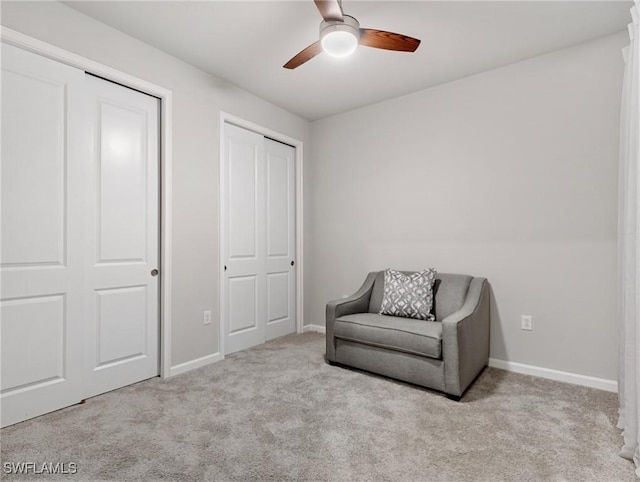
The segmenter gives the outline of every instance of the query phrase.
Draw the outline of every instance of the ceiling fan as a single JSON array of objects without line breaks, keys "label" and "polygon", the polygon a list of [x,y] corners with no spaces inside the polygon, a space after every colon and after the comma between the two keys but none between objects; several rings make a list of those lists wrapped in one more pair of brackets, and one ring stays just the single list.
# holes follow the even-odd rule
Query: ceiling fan
[{"label": "ceiling fan", "polygon": [[320,39],[297,54],[282,67],[293,70],[324,51],[335,57],[344,57],[354,52],[359,45],[376,48],[397,51],[414,52],[420,44],[420,40],[400,34],[381,30],[360,28],[359,22],[353,17],[343,14],[341,0],[313,0],[323,19],[320,25]]}]

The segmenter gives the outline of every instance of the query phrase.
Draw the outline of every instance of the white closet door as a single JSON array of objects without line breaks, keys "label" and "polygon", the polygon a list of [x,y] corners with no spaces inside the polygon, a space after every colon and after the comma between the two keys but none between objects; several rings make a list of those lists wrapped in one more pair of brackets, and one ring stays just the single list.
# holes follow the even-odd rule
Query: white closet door
[{"label": "white closet door", "polygon": [[158,278],[150,273],[158,267],[159,234],[158,229],[158,99],[90,76],[82,71],[2,43],[2,95],[1,286],[0,310],[2,427],[80,402],[85,398],[157,375],[159,371],[158,352]]},{"label": "white closet door", "polygon": [[80,93],[85,74],[81,71],[2,43],[2,100],[1,273],[2,287],[0,307],[1,365],[1,424],[5,426],[79,402],[83,398],[82,387],[83,352],[77,348],[83,345],[83,213],[81,201],[84,191],[84,178],[81,139],[74,134],[80,125]]},{"label": "white closet door", "polygon": [[159,369],[158,277],[151,272],[158,269],[159,243],[158,209],[159,201],[158,173],[159,163],[158,134],[159,118],[158,99],[87,74],[86,81],[89,136],[92,148],[86,160],[89,166],[89,194],[86,200],[85,251],[87,302],[87,326],[85,395],[89,397],[158,375]]},{"label": "white closet door", "polygon": [[265,144],[266,226],[266,294],[267,300],[266,323],[266,340],[272,339],[295,331],[295,173],[295,148],[269,139],[264,139]]},{"label": "white closet door", "polygon": [[225,273],[225,298],[223,309],[226,331],[225,350],[228,354],[265,342],[266,291],[265,286],[266,271],[265,266],[264,173],[264,138],[258,134],[227,124],[225,128],[225,171],[226,214],[224,222],[226,268]]},{"label": "white closet door", "polygon": [[271,140],[253,132],[231,125],[225,124],[225,154],[223,174],[225,210],[223,214],[223,258],[225,262],[223,312],[225,332],[225,353],[229,354],[295,331],[295,172],[295,149]]}]

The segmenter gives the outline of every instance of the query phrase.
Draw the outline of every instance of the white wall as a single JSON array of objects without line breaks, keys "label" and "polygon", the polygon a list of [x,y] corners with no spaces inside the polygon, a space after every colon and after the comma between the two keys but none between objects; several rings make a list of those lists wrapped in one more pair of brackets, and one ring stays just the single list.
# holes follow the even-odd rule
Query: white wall
[{"label": "white wall", "polygon": [[[385,102],[312,123],[313,163],[310,167],[313,181],[312,200],[306,208],[311,225],[306,247],[309,258],[305,323],[323,325],[325,302],[357,290],[368,271],[386,268],[418,269],[434,265],[440,272],[467,273],[488,278],[493,288],[491,357],[606,379],[616,379],[617,335],[615,316],[618,124],[623,65],[620,50],[628,40],[625,32]],[[533,315],[534,330],[528,333],[520,329],[521,314]]]},{"label": "white wall", "polygon": [[[219,352],[219,281],[218,204],[219,115],[222,110],[305,142],[309,136],[309,125],[307,121],[124,34],[56,2],[1,2],[2,25],[172,90],[174,103],[173,130],[173,304],[172,366]],[[212,310],[215,323],[205,326],[202,322],[203,310]]]}]

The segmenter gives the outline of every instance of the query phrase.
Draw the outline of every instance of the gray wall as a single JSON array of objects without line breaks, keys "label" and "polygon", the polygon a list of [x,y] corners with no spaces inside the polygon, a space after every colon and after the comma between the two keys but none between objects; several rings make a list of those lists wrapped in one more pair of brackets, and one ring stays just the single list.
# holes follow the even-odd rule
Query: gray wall
[{"label": "gray wall", "polygon": [[[619,110],[623,65],[620,49],[629,41],[625,32],[399,98],[312,123],[314,161],[312,165],[313,193],[307,211],[312,233],[305,241],[310,260],[305,323],[323,325],[325,302],[356,290],[368,271],[386,268],[417,269],[432,266],[443,272],[456,272],[488,277],[493,287],[491,357],[607,379],[616,379],[617,348],[616,307],[617,166]],[[520,329],[521,314],[533,315],[534,329],[531,333]]]},{"label": "gray wall", "polygon": [[[174,92],[173,255],[173,365],[217,352],[219,327],[218,202],[219,113],[221,109],[305,142],[305,324],[323,324],[325,301],[355,291],[369,270],[393,267],[412,269],[433,265],[441,271],[469,273],[489,277],[494,289],[491,357],[610,379],[616,378],[615,276],[618,120],[622,65],[620,49],[627,40],[623,33],[310,124],[305,120],[58,3],[2,2],[3,25],[170,89]],[[534,332],[524,332],[519,329],[521,314],[534,315]],[[202,326],[202,310],[214,312],[214,324]]]},{"label": "gray wall", "polygon": [[[218,234],[219,150],[219,117],[222,110],[305,142],[309,140],[309,123],[305,120],[105,25],[57,2],[2,2],[2,25],[133,75],[173,91],[173,300],[172,366],[219,351],[219,257]],[[203,310],[212,310],[214,321],[211,325],[202,325]]]}]

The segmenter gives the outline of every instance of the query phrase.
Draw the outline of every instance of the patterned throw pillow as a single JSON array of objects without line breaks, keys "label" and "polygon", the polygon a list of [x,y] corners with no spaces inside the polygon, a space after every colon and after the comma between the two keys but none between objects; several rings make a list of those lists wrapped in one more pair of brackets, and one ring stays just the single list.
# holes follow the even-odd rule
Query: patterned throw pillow
[{"label": "patterned throw pillow", "polygon": [[435,317],[431,312],[433,304],[433,284],[435,280],[436,271],[433,267],[407,276],[398,270],[386,269],[384,275],[384,293],[379,314],[433,321]]}]

